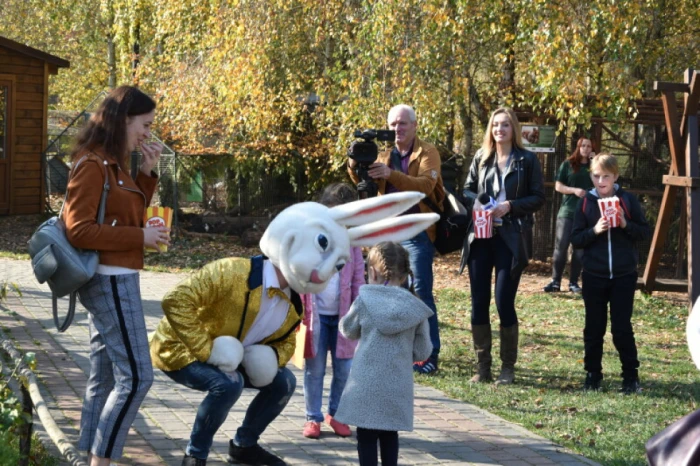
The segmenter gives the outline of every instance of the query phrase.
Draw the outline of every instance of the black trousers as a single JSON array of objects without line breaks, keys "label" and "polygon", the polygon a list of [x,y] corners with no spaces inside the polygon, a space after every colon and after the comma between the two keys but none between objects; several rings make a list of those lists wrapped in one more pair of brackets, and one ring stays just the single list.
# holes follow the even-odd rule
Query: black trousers
[{"label": "black trousers", "polygon": [[584,365],[586,372],[602,372],[603,343],[607,327],[608,303],[610,307],[611,330],[614,344],[618,352],[622,368],[622,377],[626,379],[636,379],[638,375],[639,362],[631,319],[633,311],[633,302],[637,279],[636,273],[610,279],[592,275],[584,271],[582,275],[582,292],[585,308],[584,346],[585,348]]},{"label": "black trousers", "polygon": [[[568,258],[568,254],[570,243],[570,237],[573,224],[573,219],[565,218],[557,218],[556,229],[555,246],[553,256],[552,279],[558,283],[561,283],[564,269]],[[569,278],[570,283],[578,283],[582,267],[581,261],[583,254],[583,249],[572,248],[571,262]]]},{"label": "black trousers", "polygon": [[399,442],[398,441],[398,432],[362,428],[357,427],[357,438],[358,442],[357,446],[360,466],[377,466],[378,462],[377,451],[377,444],[379,441],[380,455],[381,453],[382,466],[396,466],[398,461]]},{"label": "black trousers", "polygon": [[467,262],[470,280],[472,311],[471,321],[472,325],[485,325],[490,322],[489,311],[491,299],[492,277],[495,269],[496,278],[495,283],[495,299],[501,327],[511,327],[517,323],[517,317],[514,303],[521,275],[513,279],[510,274],[513,258],[513,254],[500,235],[496,235],[488,239],[475,239],[470,246],[470,254]]}]

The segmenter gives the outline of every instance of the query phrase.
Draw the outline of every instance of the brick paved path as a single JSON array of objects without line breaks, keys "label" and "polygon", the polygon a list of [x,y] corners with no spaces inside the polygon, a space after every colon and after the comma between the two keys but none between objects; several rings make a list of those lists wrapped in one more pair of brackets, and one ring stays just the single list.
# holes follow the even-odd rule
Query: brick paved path
[{"label": "brick paved path", "polygon": [[[400,465],[424,464],[525,466],[530,465],[596,465],[591,460],[569,453],[561,447],[518,426],[469,404],[447,398],[444,394],[432,388],[416,385],[414,433],[400,433]],[[18,285],[22,292],[21,297],[11,292],[6,303],[0,305],[0,326],[13,340],[19,350],[36,352],[38,361],[37,373],[44,384],[42,391],[48,406],[64,432],[76,445],[82,397],[89,368],[89,355],[87,320],[85,310],[79,306],[73,325],[63,335],[56,332],[52,319],[50,294],[47,286],[37,284],[28,261],[16,261],[0,258],[0,284],[6,279]],[[174,384],[164,374],[156,370],[155,381],[132,427],[123,459],[118,464],[179,466],[186,446],[195,412],[204,394]],[[261,437],[261,444],[286,459],[289,464],[308,465],[312,464],[331,465],[357,464],[355,438],[337,438],[325,427],[319,440],[306,439],[300,435],[304,421],[303,378],[300,371],[293,367],[298,383],[296,392],[286,409]],[[141,276],[142,292],[148,330],[153,330],[161,317],[160,300],[164,293],[182,279],[185,275],[143,272]],[[225,465],[229,438],[233,436],[255,391],[245,390],[216,437],[208,464]]]}]

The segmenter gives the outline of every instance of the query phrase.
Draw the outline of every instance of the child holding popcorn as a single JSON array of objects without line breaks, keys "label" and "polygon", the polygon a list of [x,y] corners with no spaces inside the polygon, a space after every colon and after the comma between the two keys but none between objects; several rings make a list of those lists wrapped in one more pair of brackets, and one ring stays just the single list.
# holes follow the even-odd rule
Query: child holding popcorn
[{"label": "child holding popcorn", "polygon": [[585,306],[584,350],[584,367],[587,373],[584,385],[585,390],[598,390],[603,379],[602,368],[603,343],[607,325],[608,303],[610,307],[611,333],[622,365],[622,393],[629,394],[640,392],[638,372],[639,364],[635,339],[631,321],[637,278],[638,252],[636,243],[649,237],[651,231],[637,198],[619,187],[616,182],[619,176],[619,166],[614,156],[600,153],[591,160],[590,172],[594,187],[579,202],[575,212],[570,244],[583,250],[582,294]]}]

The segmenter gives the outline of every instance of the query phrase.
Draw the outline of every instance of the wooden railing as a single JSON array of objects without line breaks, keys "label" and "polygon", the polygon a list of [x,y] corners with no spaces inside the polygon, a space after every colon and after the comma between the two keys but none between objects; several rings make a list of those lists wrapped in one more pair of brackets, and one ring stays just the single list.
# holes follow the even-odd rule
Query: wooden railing
[{"label": "wooden railing", "polygon": [[[22,407],[26,417],[26,423],[21,429],[19,445],[20,449],[20,461],[19,466],[29,466],[29,454],[31,447],[31,441],[33,429],[33,411],[35,410],[45,430],[64,458],[72,466],[87,466],[86,462],[82,459],[80,453],[71,443],[55,422],[40,392],[37,378],[31,368],[26,364],[24,356],[13,346],[11,342],[2,336],[2,348],[6,354],[10,356],[16,368],[12,373],[19,384],[22,398]],[[3,365],[3,373],[7,372]]]}]

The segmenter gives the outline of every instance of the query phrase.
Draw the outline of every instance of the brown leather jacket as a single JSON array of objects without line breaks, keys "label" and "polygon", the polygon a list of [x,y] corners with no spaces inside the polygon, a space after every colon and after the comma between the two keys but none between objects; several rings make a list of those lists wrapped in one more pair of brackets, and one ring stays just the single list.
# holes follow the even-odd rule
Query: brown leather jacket
[{"label": "brown leather jacket", "polygon": [[[68,186],[68,198],[63,210],[63,217],[66,227],[68,240],[76,247],[84,249],[91,249],[100,251],[100,264],[118,266],[134,269],[142,269],[144,260],[144,235],[142,230],[145,208],[149,205],[157,184],[157,176],[153,172],[150,177],[139,171],[136,181],[121,170],[115,160],[107,157],[99,151],[93,151],[86,156],[73,171]],[[106,203],[104,224],[97,224],[97,216],[105,175],[106,164],[110,187]],[[82,154],[75,159],[74,165],[83,158]]]},{"label": "brown leather jacket", "polygon": [[[422,192],[433,201],[433,203],[442,208],[442,203],[445,196],[441,172],[441,160],[436,147],[431,144],[421,141],[416,137],[414,141],[413,150],[409,160],[408,175],[396,170],[392,170],[388,181],[400,191],[415,191]],[[377,161],[391,167],[391,149],[378,154]],[[431,241],[435,240],[436,225],[432,224],[426,231]],[[387,180],[383,179],[376,180],[380,194],[384,194]],[[419,205],[421,213],[431,213],[434,211],[424,203],[420,201]],[[357,184],[360,180],[352,169],[348,167],[348,171],[353,182]]]}]

